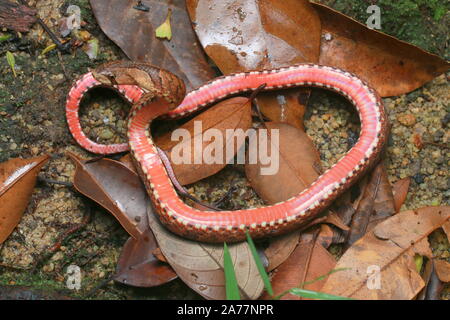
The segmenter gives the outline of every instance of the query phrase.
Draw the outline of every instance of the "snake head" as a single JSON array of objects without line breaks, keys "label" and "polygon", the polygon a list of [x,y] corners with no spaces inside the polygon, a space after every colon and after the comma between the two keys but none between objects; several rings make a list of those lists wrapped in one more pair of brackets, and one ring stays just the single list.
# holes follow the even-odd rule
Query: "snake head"
[{"label": "snake head", "polygon": [[145,94],[149,93],[149,96],[164,98],[170,105],[172,109],[176,108],[182,101],[185,95],[185,86],[183,81],[176,75],[168,71],[149,64],[129,61],[115,61],[117,62],[108,63],[98,68],[92,72],[94,78],[106,86],[125,85],[133,85],[137,86],[143,90]]}]

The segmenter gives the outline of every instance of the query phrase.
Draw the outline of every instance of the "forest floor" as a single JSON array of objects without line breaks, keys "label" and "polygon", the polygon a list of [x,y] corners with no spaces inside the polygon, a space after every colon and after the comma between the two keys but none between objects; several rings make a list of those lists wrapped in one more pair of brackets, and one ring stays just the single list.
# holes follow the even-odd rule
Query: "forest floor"
[{"label": "forest floor", "polygon": [[[200,297],[178,279],[160,287],[141,289],[126,286],[109,281],[98,289],[114,272],[121,249],[129,236],[110,214],[70,188],[41,181],[37,184],[31,201],[19,225],[6,242],[0,246],[0,285],[15,285],[28,286],[35,289],[54,290],[71,297],[85,299],[194,299]],[[96,60],[90,60],[81,49],[69,54],[58,54],[56,49],[42,56],[41,51],[52,43],[38,24],[28,33],[0,43],[0,162],[16,157],[28,158],[47,154],[52,156],[40,173],[40,178],[70,182],[74,173],[74,165],[67,155],[68,150],[85,158],[94,157],[77,145],[69,133],[65,120],[64,105],[69,88],[77,77],[103,62],[126,58],[124,54],[100,31],[87,0],[43,0],[29,2],[49,26],[54,29],[68,3],[78,5],[82,10],[82,18],[86,23],[85,29],[100,41],[100,53]],[[442,75],[414,92],[385,100],[392,128],[385,161],[391,183],[406,177],[412,177],[410,191],[403,210],[426,206],[449,205],[449,153],[448,146],[450,135],[448,128],[450,119],[450,86],[448,75]],[[433,1],[426,5],[414,6],[422,1],[403,0],[390,7],[379,0],[382,11],[382,31],[420,46],[444,58],[449,58],[448,39],[448,9],[442,14],[442,7]],[[333,94],[318,90],[313,93],[305,123],[307,131],[320,151],[324,167],[328,167],[347,151],[358,131],[358,120],[346,101]],[[119,97],[104,90],[96,90],[83,102],[82,119],[87,134],[108,143],[126,140],[123,135],[128,106]],[[198,196],[212,202],[228,191],[232,180],[242,188],[230,201],[230,207],[239,207],[244,202],[261,203],[241,172],[228,168],[218,175],[190,186]],[[64,230],[82,221],[87,211],[91,211],[91,220],[85,228],[70,237],[57,252],[43,261],[46,251]],[[320,1],[364,22],[368,15],[366,11],[368,2],[342,1]],[[436,231],[431,237],[433,253],[443,259],[450,260],[450,246],[443,231]],[[74,263],[82,269],[82,287],[79,292],[66,289],[66,268]],[[14,53],[18,75],[14,77],[5,57],[6,50]],[[425,140],[432,142],[420,150],[415,146],[412,135],[421,132]],[[325,126],[337,133],[331,137],[324,137],[320,130]],[[443,299],[450,299],[450,286],[442,294]]]}]

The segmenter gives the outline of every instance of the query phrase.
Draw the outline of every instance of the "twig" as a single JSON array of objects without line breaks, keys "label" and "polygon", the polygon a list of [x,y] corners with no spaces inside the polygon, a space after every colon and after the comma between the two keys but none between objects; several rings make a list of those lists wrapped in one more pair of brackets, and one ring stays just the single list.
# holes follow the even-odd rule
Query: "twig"
[{"label": "twig", "polygon": [[[253,91],[249,98],[249,100],[253,102],[257,94],[261,91],[266,87],[266,84],[263,84]],[[255,103],[254,102],[253,106],[257,113],[259,119],[262,124],[264,123],[264,117],[261,112],[259,106]]]},{"label": "twig", "polygon": [[64,76],[67,81],[69,81],[71,79],[67,72],[66,67],[65,69],[64,63],[62,57],[61,51],[58,51],[57,53],[60,65],[62,69],[63,73]]},{"label": "twig", "polygon": [[[41,18],[37,17],[37,21],[48,35],[57,47],[59,51],[66,53],[70,52],[70,46],[71,46],[70,42],[63,44],[44,22]],[[28,4],[23,0],[19,0],[19,2],[23,5],[28,6]]]}]

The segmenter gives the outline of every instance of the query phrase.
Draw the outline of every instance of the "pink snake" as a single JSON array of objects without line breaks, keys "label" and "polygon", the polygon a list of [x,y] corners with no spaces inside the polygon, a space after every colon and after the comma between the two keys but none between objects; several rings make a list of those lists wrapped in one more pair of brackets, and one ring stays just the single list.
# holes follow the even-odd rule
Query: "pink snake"
[{"label": "pink snake", "polygon": [[[247,230],[252,238],[278,235],[298,228],[315,217],[360,177],[369,168],[375,163],[387,139],[387,119],[383,104],[378,94],[358,77],[345,71],[326,66],[307,64],[303,64],[271,70],[255,71],[224,76],[213,80],[187,94],[182,101],[183,82],[170,73],[149,65],[130,62],[115,62],[102,67],[81,77],[71,89],[67,99],[66,112],[69,128],[76,141],[84,148],[94,153],[107,154],[122,152],[130,149],[141,176],[161,222],[178,235],[195,240],[209,242],[232,242],[245,240]],[[159,116],[173,117],[183,117],[230,96],[256,89],[265,84],[264,91],[301,86],[312,86],[332,90],[346,97],[357,109],[361,123],[360,137],[355,145],[333,166],[319,177],[310,187],[291,199],[265,207],[231,211],[200,211],[185,204],[176,192],[150,135],[147,130],[152,120]],[[106,86],[117,90],[133,105],[128,125],[129,144],[102,145],[89,140],[83,132],[80,125],[78,113],[81,99],[88,90],[97,86]],[[151,86],[157,88],[155,92],[120,80],[121,73],[129,71],[148,72]],[[98,74],[107,76],[109,80],[105,82]]]}]

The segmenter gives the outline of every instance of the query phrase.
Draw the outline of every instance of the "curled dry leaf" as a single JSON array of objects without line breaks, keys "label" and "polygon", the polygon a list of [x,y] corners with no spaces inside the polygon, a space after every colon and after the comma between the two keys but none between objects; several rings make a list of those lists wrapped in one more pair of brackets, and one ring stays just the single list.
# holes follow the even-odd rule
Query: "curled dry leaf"
[{"label": "curled dry leaf", "polygon": [[[179,182],[183,185],[190,184],[212,175],[224,168],[229,161],[233,159],[239,149],[245,145],[245,135],[241,139],[237,139],[232,135],[227,135],[227,130],[233,130],[245,132],[252,127],[251,108],[251,103],[248,98],[240,97],[234,97],[221,102],[202,113],[173,132],[156,139],[156,142],[160,148],[166,151],[172,164],[173,169]],[[184,133],[181,137],[176,138],[173,134]],[[218,146],[218,148],[209,149],[210,147]],[[234,150],[234,152],[228,154],[229,150]],[[176,159],[186,159],[181,162]],[[213,163],[206,163],[212,160],[214,160]]]},{"label": "curled dry leaf", "polygon": [[[152,209],[150,205],[147,212],[150,226],[166,259],[179,276],[188,286],[207,299],[226,299],[224,270],[223,267],[223,245],[218,245],[196,242],[184,239],[172,233],[162,226]],[[246,242],[228,245],[235,270],[241,297],[247,299],[257,299],[262,293],[264,286],[251,252]]]},{"label": "curled dry leaf", "polygon": [[94,162],[82,161],[75,155],[69,152],[69,155],[76,165],[74,180],[74,186],[78,191],[99,204],[114,215],[131,236],[124,245],[118,263],[116,272],[113,280],[129,285],[141,287],[152,287],[166,283],[176,278],[174,271],[167,265],[161,262],[152,253],[157,247],[154,236],[149,228],[146,211],[150,201],[138,175],[120,162],[104,158]]},{"label": "curled dry leaf", "polygon": [[69,153],[70,158],[75,162],[76,167],[73,184],[78,191],[102,206],[112,214],[120,223],[129,234],[135,239],[141,238],[148,227],[145,217],[145,209],[143,212],[141,208],[147,204],[147,196],[143,187],[142,183],[137,175],[130,175],[130,170],[123,164],[117,161],[105,158],[91,162],[79,159],[75,154]]},{"label": "curled dry leaf", "polygon": [[414,258],[417,252],[415,248],[417,244],[424,246],[422,241],[435,230],[443,226],[450,218],[450,207],[430,207],[418,209],[414,211],[405,211],[391,217],[379,224],[351,247],[346,252],[337,263],[336,268],[347,268],[349,269],[331,275],[326,282],[322,290],[327,293],[359,299],[412,299],[424,288],[424,281],[417,272]]},{"label": "curled dry leaf", "polygon": [[165,263],[160,261],[154,252],[158,247],[156,240],[150,229],[147,229],[144,233],[142,237],[136,240],[130,237],[125,244],[123,248],[119,259],[114,277],[115,281],[128,285],[140,287],[151,287],[161,285],[177,278],[176,272]]},{"label": "curled dry leaf", "polygon": [[[275,68],[303,62],[319,62],[321,27],[319,18],[307,0],[291,0],[279,1],[275,0],[261,1],[228,0],[217,2],[212,2],[208,0],[188,0],[187,5],[188,11],[199,39],[206,52],[224,74],[246,71]],[[293,89],[270,93],[265,93],[258,96],[257,102],[263,113],[273,121],[285,122],[303,129],[303,117],[305,110],[305,105],[309,97],[309,89]]]},{"label": "curled dry leaf", "polygon": [[[184,81],[188,90],[195,88],[214,77],[214,72],[209,66],[193,31],[185,7],[184,0],[174,0],[169,3],[153,0],[146,0],[142,3],[151,8],[148,12],[135,9],[136,0],[91,0],[90,3],[95,16],[100,27],[106,35],[120,47],[131,60],[147,62],[166,69],[181,77]],[[170,42],[156,38],[155,33],[156,28],[163,23],[170,7],[172,15],[171,19],[172,37]]]},{"label": "curled dry leaf", "polygon": [[0,164],[0,244],[4,242],[18,224],[28,204],[35,185],[37,176],[41,168],[49,160],[48,155],[35,158],[27,159],[11,159]]},{"label": "curled dry leaf", "polygon": [[[315,168],[320,167],[320,157],[310,138],[306,134],[305,132],[290,125],[281,123],[266,123],[268,142],[268,151],[276,152],[279,157],[279,161],[272,161],[279,164],[275,174],[265,175],[261,175],[261,169],[267,167],[258,161],[256,164],[246,164],[245,169],[247,178],[254,189],[263,200],[270,205],[287,199],[298,194],[309,186],[319,175]],[[299,232],[294,232],[287,235],[275,238],[270,240],[270,246],[264,251],[269,262],[268,270],[273,270],[288,258],[297,245],[299,237]],[[279,137],[279,143],[272,139],[272,132]],[[266,129],[260,129],[256,134],[261,134]]]},{"label": "curled dry leaf", "polygon": [[364,25],[324,5],[312,3],[319,16],[322,23],[322,39],[319,63],[340,68],[354,73],[372,85],[383,97],[400,95],[414,90],[448,70],[449,64],[437,56],[426,52],[417,47],[375,30],[371,30]]},{"label": "curled dry leaf", "polygon": [[383,163],[379,163],[372,171],[370,175],[367,183],[361,191],[363,195],[358,204],[357,210],[355,212],[352,217],[351,226],[347,239],[347,246],[351,245],[368,231],[381,221],[394,214],[395,213],[393,196],[391,186],[389,182],[385,166]]},{"label": "curled dry leaf", "polygon": [[393,191],[395,210],[395,212],[399,212],[407,197],[409,187],[411,180],[412,179],[408,177],[408,178],[401,179],[394,183],[393,188],[392,186]]},{"label": "curled dry leaf", "polygon": [[440,280],[437,275],[433,260],[428,260],[425,266],[424,271],[422,276],[426,284],[425,288],[423,289],[417,297],[417,300],[440,300],[440,296],[443,289],[444,285]]}]

